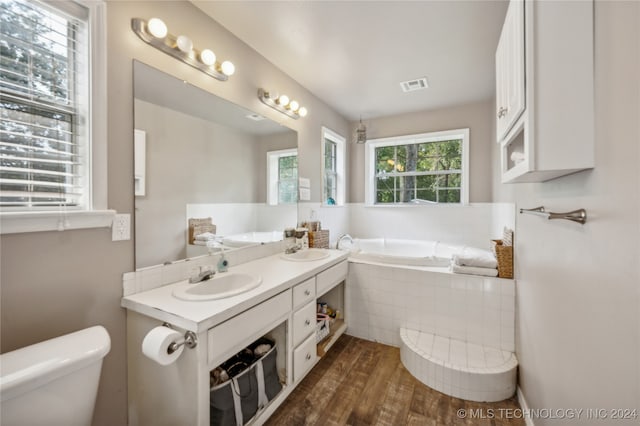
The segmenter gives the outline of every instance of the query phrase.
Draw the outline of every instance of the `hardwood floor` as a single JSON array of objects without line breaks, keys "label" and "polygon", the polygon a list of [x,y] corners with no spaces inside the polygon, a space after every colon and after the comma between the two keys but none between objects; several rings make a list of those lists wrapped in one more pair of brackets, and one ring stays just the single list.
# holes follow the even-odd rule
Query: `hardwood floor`
[{"label": "hardwood floor", "polygon": [[[298,386],[265,424],[269,426],[330,425],[352,425],[356,426],[373,425],[395,426],[414,425],[424,426],[449,425],[490,425],[495,426],[510,425],[525,426],[524,420],[519,417],[519,406],[515,397],[498,403],[477,403],[450,397],[425,386],[411,375],[402,365],[398,348],[371,342],[344,334]],[[463,409],[465,415],[460,415]]]}]

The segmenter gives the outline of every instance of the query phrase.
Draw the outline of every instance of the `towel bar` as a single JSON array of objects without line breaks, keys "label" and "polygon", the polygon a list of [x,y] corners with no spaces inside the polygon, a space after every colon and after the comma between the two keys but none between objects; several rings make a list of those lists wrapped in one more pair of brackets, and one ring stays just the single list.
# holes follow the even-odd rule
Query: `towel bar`
[{"label": "towel bar", "polygon": [[585,209],[580,209],[568,212],[562,213],[547,212],[543,206],[540,206],[535,208],[529,209],[520,209],[520,213],[531,214],[540,216],[545,217],[549,220],[556,219],[562,219],[577,222],[581,224],[585,224],[587,220],[587,214]]}]

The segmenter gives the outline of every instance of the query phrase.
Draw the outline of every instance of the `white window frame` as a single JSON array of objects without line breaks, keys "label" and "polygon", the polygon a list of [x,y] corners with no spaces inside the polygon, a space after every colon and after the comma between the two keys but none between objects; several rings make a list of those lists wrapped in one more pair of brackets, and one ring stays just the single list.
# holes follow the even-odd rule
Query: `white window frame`
[{"label": "white window frame", "polygon": [[[89,16],[88,21],[90,45],[89,57],[90,61],[90,97],[89,108],[90,122],[86,129],[91,139],[87,146],[89,160],[87,166],[90,171],[87,175],[89,192],[87,195],[86,206],[83,210],[74,210],[62,208],[43,211],[0,211],[0,234],[93,228],[111,226],[116,212],[107,208],[107,111],[107,103],[106,18],[106,3],[84,0],[77,0],[76,3],[88,9]],[[47,2],[46,5],[65,12],[64,7],[73,6],[62,2]]]},{"label": "white window frame", "polygon": [[[460,205],[469,205],[469,128],[458,129],[425,133],[368,140],[365,146],[365,204],[369,206],[375,206],[388,207],[392,206],[401,207],[410,207],[418,205],[402,203],[400,204],[375,204],[375,184],[374,182],[376,173],[375,149],[379,147],[393,146],[422,143],[444,141],[454,139],[462,139],[462,161],[461,184]],[[439,203],[442,204],[457,204],[455,203]]]},{"label": "white window frame", "polygon": [[321,174],[322,190],[321,194],[322,198],[321,202],[323,206],[334,206],[329,204],[324,200],[325,188],[325,151],[326,139],[336,144],[336,173],[337,177],[336,184],[336,191],[335,206],[342,206],[345,204],[346,172],[346,162],[345,158],[346,154],[346,138],[334,131],[323,126],[321,130]]},{"label": "white window frame", "polygon": [[272,206],[283,205],[279,203],[279,159],[283,157],[293,156],[293,155],[297,156],[298,152],[297,148],[272,151],[267,152],[267,204]]}]

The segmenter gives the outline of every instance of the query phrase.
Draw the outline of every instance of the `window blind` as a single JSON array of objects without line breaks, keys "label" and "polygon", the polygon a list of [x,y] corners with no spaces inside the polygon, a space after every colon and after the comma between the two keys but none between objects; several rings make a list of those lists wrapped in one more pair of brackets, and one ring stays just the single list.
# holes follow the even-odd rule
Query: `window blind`
[{"label": "window blind", "polygon": [[88,25],[85,13],[79,9],[75,15],[43,3],[24,0],[0,1],[0,48],[1,52],[0,65],[0,206],[5,210],[50,210],[57,206],[84,208],[88,205],[88,142],[89,126],[88,121],[89,85]]}]

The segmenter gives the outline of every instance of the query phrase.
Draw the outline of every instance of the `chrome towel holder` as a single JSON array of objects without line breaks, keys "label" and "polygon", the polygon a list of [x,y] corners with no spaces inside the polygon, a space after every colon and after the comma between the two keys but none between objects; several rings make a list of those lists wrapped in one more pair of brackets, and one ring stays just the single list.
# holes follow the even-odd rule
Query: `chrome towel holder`
[{"label": "chrome towel holder", "polygon": [[529,209],[520,209],[520,213],[531,214],[540,216],[545,217],[549,220],[556,219],[561,219],[573,221],[581,224],[585,224],[587,220],[587,214],[585,209],[580,209],[568,212],[562,213],[547,212],[543,206],[540,206],[535,208]]},{"label": "chrome towel holder", "polygon": [[[169,346],[167,350],[168,354],[171,354],[177,350],[180,346],[184,345],[188,348],[192,349],[196,347],[198,342],[197,337],[195,333],[191,331],[186,331],[184,337],[176,342],[172,342]],[[170,323],[165,322],[161,325],[173,329]]]}]

